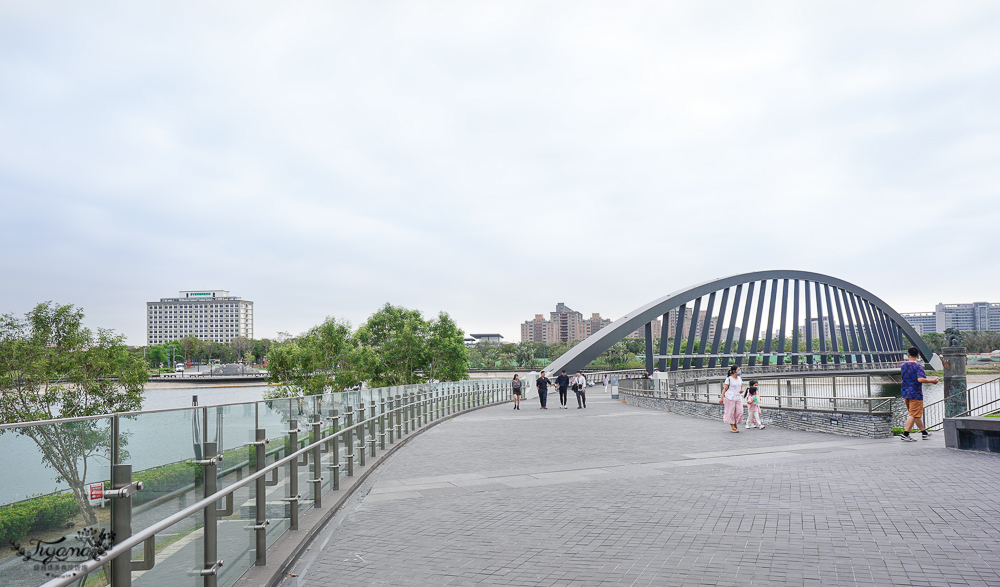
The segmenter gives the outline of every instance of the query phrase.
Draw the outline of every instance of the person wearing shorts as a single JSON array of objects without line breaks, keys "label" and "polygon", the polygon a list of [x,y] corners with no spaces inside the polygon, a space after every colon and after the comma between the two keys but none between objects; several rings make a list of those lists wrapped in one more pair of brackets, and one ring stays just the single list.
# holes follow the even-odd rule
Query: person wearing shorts
[{"label": "person wearing shorts", "polygon": [[901,440],[906,441],[912,441],[916,440],[910,437],[910,432],[915,422],[921,431],[922,439],[929,439],[930,433],[926,430],[922,420],[923,412],[923,406],[922,383],[937,383],[941,380],[936,377],[928,378],[919,360],[919,349],[915,347],[909,347],[907,354],[907,360],[901,364],[901,393],[907,408],[908,414]]},{"label": "person wearing shorts", "polygon": [[514,374],[512,384],[512,389],[514,400],[514,410],[519,410],[521,396],[522,390],[522,383],[519,378],[519,374]]}]

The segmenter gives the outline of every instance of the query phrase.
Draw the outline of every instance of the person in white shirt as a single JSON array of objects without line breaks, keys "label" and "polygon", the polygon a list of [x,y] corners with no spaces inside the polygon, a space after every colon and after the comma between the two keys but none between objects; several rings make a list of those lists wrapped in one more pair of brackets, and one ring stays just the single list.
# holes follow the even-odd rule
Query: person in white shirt
[{"label": "person in white shirt", "polygon": [[586,408],[586,403],[585,394],[587,386],[587,379],[578,371],[573,381],[573,388],[575,392],[578,403],[578,409]]},{"label": "person in white shirt", "polygon": [[738,424],[742,422],[743,416],[742,381],[740,377],[742,372],[739,366],[733,365],[729,370],[729,374],[726,379],[723,388],[723,393],[719,403],[724,405],[724,422],[731,425],[731,432],[735,433],[739,433]]},{"label": "person in white shirt", "polygon": [[603,379],[604,389],[605,393],[609,392],[610,378],[608,374],[605,374]]}]

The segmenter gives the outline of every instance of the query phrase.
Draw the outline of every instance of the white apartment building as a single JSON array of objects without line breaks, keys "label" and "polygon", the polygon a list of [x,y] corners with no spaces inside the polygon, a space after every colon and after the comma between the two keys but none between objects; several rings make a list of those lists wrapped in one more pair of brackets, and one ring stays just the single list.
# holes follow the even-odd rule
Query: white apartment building
[{"label": "white apartment building", "polygon": [[186,336],[193,336],[202,340],[228,343],[235,337],[253,338],[253,302],[230,295],[230,292],[222,290],[200,290],[196,291],[180,291],[176,298],[161,298],[159,302],[147,302],[147,345],[150,346],[180,339]]},{"label": "white apartment building", "polygon": [[942,333],[948,328],[956,328],[962,331],[1000,331],[1000,303],[975,302],[973,303],[949,304],[938,303],[935,307],[934,312],[917,312],[900,314],[921,334],[932,332]]}]

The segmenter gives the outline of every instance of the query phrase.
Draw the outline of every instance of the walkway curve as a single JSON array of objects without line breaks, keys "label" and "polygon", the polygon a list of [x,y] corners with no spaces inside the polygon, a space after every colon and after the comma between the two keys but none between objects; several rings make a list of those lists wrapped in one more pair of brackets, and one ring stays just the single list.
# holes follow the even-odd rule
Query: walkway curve
[{"label": "walkway curve", "polygon": [[281,585],[682,585],[833,584],[837,585],[992,584],[1000,583],[1000,555],[995,554],[1000,521],[993,513],[1000,498],[998,455],[947,450],[940,438],[914,443],[885,440],[854,439],[772,428],[730,434],[725,424],[623,405],[594,388],[588,394],[588,409],[538,409],[536,403],[514,412],[509,404],[458,416],[427,431],[377,469],[331,528],[295,566]]}]

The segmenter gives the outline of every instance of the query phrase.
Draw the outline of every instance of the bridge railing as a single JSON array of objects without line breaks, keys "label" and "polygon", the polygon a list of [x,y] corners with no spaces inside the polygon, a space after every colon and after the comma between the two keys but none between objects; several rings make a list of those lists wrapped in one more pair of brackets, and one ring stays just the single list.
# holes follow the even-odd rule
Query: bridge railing
[{"label": "bridge railing", "polygon": [[[91,446],[82,453],[90,464],[82,486],[68,488],[92,497],[100,492],[110,505],[111,517],[97,511],[97,523],[87,537],[98,545],[99,554],[67,570],[65,562],[61,567],[7,561],[4,578],[19,585],[63,586],[83,582],[97,570],[110,568],[111,586],[187,584],[193,580],[208,587],[230,586],[250,568],[267,564],[267,549],[287,532],[297,530],[303,514],[341,492],[341,482],[393,444],[426,425],[459,412],[509,400],[512,392],[508,378],[412,385],[172,410],[147,411],[3,425],[0,446],[27,448],[26,437],[53,440],[50,451],[70,446],[59,442],[91,439]],[[24,508],[22,502],[0,507],[0,515]],[[45,482],[29,495],[51,490],[51,473]],[[20,470],[18,476],[37,476],[38,471]],[[67,545],[83,535],[75,531],[69,534]],[[37,463],[43,459],[27,458],[23,463]]]},{"label": "bridge railing", "polygon": [[[885,362],[825,364],[820,363],[806,364],[801,363],[796,365],[786,364],[741,366],[743,373],[742,377],[746,382],[750,379],[773,374],[798,373],[806,374],[813,373],[827,373],[858,372],[865,373],[887,371],[899,371],[899,361]],[[728,368],[704,368],[672,371],[667,372],[668,380],[676,382],[684,382],[693,380],[724,379],[728,372]]]},{"label": "bridge railing", "polygon": [[[756,375],[743,377],[745,387],[752,378],[758,381],[759,396],[763,407],[824,411],[878,413],[891,411],[892,397],[880,396],[883,385],[892,384],[890,380],[871,375],[837,375],[806,374],[796,377],[763,377]],[[619,383],[619,390],[636,394],[675,400],[717,404],[722,397],[724,382],[715,378],[703,380],[696,379],[671,383],[663,379],[624,380]]]}]

